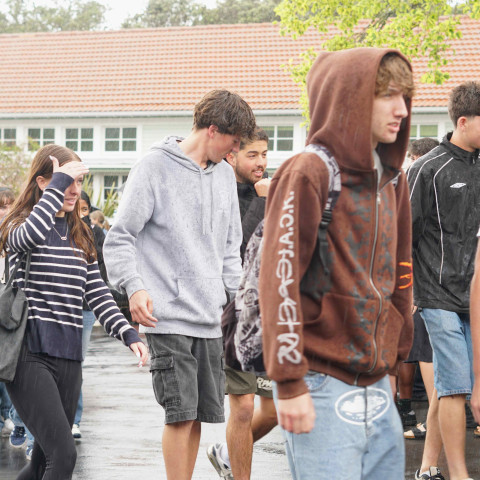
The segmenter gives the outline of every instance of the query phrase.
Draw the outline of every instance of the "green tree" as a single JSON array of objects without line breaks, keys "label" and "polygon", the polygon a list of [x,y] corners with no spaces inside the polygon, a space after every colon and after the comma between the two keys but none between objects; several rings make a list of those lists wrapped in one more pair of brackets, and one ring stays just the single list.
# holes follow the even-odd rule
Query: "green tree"
[{"label": "green tree", "polygon": [[208,8],[193,0],[150,0],[144,13],[138,14],[126,19],[122,26],[124,28],[140,28],[218,24],[258,23],[265,22],[272,22],[280,19],[275,13],[275,8],[281,0],[220,0],[215,8]]},{"label": "green tree", "polygon": [[0,33],[17,33],[51,31],[96,30],[100,29],[104,23],[106,7],[97,1],[68,0],[64,1],[57,0],[54,7],[38,6],[30,0],[8,0],[6,2],[8,9],[6,13],[0,12]]},{"label": "green tree", "polygon": [[32,158],[30,154],[25,153],[25,149],[19,146],[8,146],[3,143],[0,143],[0,185],[11,188],[17,196],[25,181]]},{"label": "green tree", "polygon": [[[440,84],[450,77],[444,67],[448,64],[444,54],[451,49],[451,40],[461,38],[461,33],[459,29],[460,15],[468,15],[474,18],[480,18],[480,0],[471,0],[459,2],[452,6],[450,0],[416,0],[412,1],[398,0],[283,0],[275,10],[280,17],[282,34],[290,34],[295,38],[305,33],[308,28],[313,28],[326,35],[322,45],[323,49],[332,51],[360,46],[397,48],[409,58],[427,57],[428,71],[422,78],[423,82]],[[293,78],[302,88],[301,102],[306,118],[308,118],[308,101],[306,95],[305,82],[306,76],[317,54],[314,49],[302,53],[300,61],[292,59],[289,66]],[[332,26],[336,31],[332,35]]]},{"label": "green tree", "polygon": [[276,15],[275,10],[281,0],[223,0],[218,3],[216,8],[210,9],[205,9],[201,21],[202,24],[227,24],[250,23],[258,23],[278,21],[280,18]]},{"label": "green tree", "polygon": [[192,25],[198,22],[202,15],[202,13],[205,8],[193,0],[150,0],[144,13],[138,14],[128,18],[122,23],[122,28],[149,28]]}]

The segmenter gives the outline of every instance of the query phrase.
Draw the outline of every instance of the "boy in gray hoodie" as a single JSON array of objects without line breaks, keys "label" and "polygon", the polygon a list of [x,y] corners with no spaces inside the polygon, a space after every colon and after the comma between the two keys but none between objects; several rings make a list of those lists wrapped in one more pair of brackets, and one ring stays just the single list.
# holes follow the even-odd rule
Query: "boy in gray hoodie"
[{"label": "boy in gray hoodie", "polygon": [[165,424],[162,446],[168,479],[191,479],[199,445],[202,422],[224,422],[224,395],[223,351],[220,322],[222,308],[228,301],[226,291],[233,299],[241,273],[240,249],[242,234],[235,177],[230,166],[221,160],[231,151],[238,152],[241,137],[252,137],[255,126],[255,118],[248,104],[239,96],[224,90],[213,90],[194,107],[194,124],[192,132],[184,139],[172,136],[153,146],[150,152],[132,168],[114,224],[107,236],[104,247],[104,255],[110,281],[128,294],[132,318],[146,335],[150,351],[154,393],[158,402],[165,410]]}]

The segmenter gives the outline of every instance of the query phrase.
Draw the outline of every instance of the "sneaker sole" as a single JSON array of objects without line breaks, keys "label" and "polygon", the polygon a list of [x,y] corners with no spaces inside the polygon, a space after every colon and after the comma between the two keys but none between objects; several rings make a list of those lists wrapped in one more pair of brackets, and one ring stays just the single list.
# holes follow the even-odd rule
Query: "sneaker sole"
[{"label": "sneaker sole", "polygon": [[218,461],[218,459],[214,451],[213,445],[207,449],[207,456],[210,461],[212,465],[215,469],[220,478],[233,478],[230,473],[228,473],[229,477],[226,477]]}]

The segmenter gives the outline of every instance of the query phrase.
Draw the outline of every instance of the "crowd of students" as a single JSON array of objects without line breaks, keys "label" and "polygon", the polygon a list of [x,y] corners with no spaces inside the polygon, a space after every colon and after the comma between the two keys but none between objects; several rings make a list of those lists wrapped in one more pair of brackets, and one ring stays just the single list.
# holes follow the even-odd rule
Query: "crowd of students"
[{"label": "crowd of students", "polygon": [[[228,392],[231,410],[226,432],[227,442],[208,446],[207,455],[221,478],[240,480],[250,479],[253,444],[278,424],[282,427],[292,479],[405,479],[404,438],[426,436],[422,463],[414,475],[417,480],[443,480],[437,461],[443,445],[451,480],[469,480],[464,449],[466,399],[471,395],[474,418],[480,421],[480,387],[474,385],[474,365],[480,363],[478,338],[480,326],[480,258],[474,273],[480,222],[480,84],[468,81],[451,91],[448,110],[455,129],[439,143],[430,139],[410,144],[411,163],[406,174],[402,168],[408,147],[414,82],[410,63],[398,50],[361,48],[320,54],[306,77],[311,116],[306,149],[283,163],[271,180],[266,177],[268,137],[256,124],[252,110],[240,96],[225,90],[210,91],[194,108],[193,129],[186,138],[168,136],[131,169],[114,222],[105,239],[103,229],[92,225],[91,201],[80,190],[88,168],[74,152],[57,145],[44,146],[35,155],[26,186],[0,225],[0,244],[12,267],[21,261],[17,284],[27,292],[29,303],[28,327],[15,379],[5,387],[15,407],[35,439],[29,464],[19,473],[18,480],[70,479],[76,460],[74,436],[78,439],[81,407],[81,369],[94,319],[138,356],[140,365],[147,363],[147,348],[118,308],[105,281],[128,296],[131,316],[147,339],[155,398],[165,411],[162,450],[168,479],[192,479],[201,436],[201,424],[224,422],[224,395]],[[220,320],[226,301],[234,299],[242,272],[242,258],[250,236],[263,219],[263,245],[259,274],[259,300],[263,333],[263,357],[269,377],[242,372],[235,364],[225,367]],[[418,424],[411,407],[412,362],[419,362],[430,405],[426,425]],[[25,286],[25,252],[32,251],[30,278]],[[261,396],[259,409],[254,410],[254,394]],[[327,227],[323,212],[331,207]]]}]

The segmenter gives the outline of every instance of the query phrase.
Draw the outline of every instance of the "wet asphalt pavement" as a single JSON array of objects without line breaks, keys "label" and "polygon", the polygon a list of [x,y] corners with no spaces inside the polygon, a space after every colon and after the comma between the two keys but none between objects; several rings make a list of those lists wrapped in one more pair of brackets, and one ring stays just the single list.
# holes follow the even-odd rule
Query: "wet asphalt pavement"
[{"label": "wet asphalt pavement", "polygon": [[[163,428],[163,409],[156,403],[151,385],[151,379],[148,367],[136,368],[136,359],[131,352],[117,341],[107,336],[101,327],[95,327],[84,367],[83,376],[84,413],[81,425],[82,439],[77,442],[78,457],[73,480],[158,480],[166,478],[161,449],[161,439]],[[290,478],[281,432],[278,427],[254,445],[252,480],[281,480]],[[225,424],[203,424],[199,453],[193,476],[194,480],[214,480],[219,478],[210,463],[205,453],[208,444],[225,440]],[[14,480],[18,472],[26,462],[24,449],[12,449],[8,444],[8,439],[2,438],[0,442],[0,480]],[[472,430],[467,430],[467,463],[471,477],[480,480],[480,439],[473,438]],[[407,462],[406,479],[414,479],[414,470],[420,466],[423,447],[423,440],[406,440]],[[424,420],[426,413],[426,402],[413,403],[419,421]],[[447,480],[445,457],[441,456],[440,466]],[[228,417],[228,401],[226,401],[226,414]]]}]

